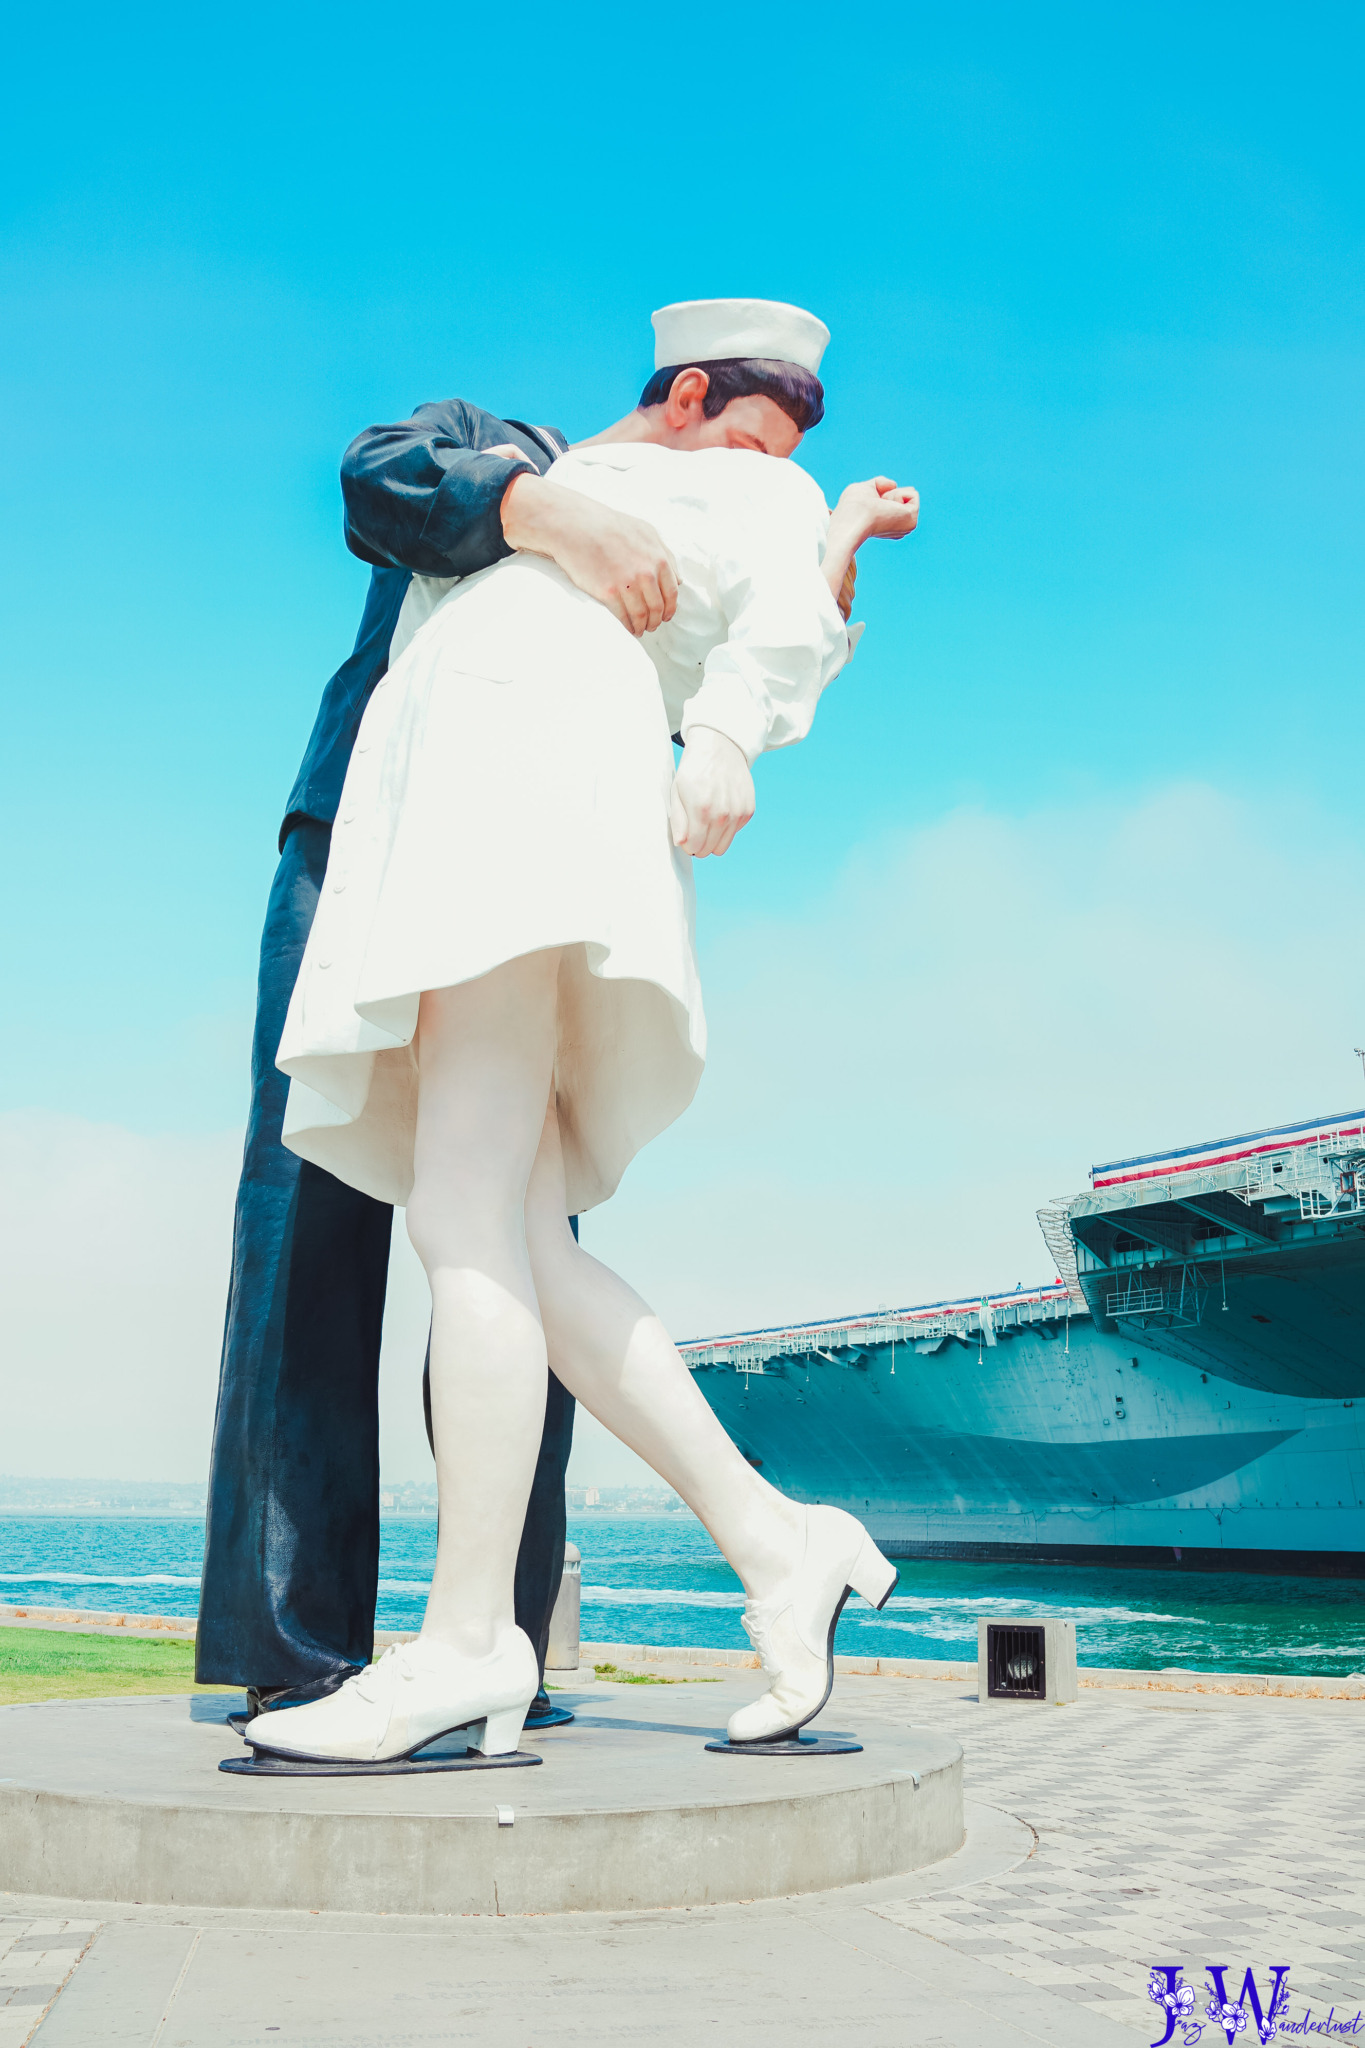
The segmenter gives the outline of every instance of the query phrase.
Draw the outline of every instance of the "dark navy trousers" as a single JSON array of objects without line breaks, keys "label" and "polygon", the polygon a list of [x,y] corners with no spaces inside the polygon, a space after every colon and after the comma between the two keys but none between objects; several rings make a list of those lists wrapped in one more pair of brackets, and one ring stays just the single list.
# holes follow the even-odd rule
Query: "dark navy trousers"
[{"label": "dark navy trousers", "polygon": [[[196,1667],[201,1682],[273,1688],[336,1684],[372,1655],[379,1552],[378,1366],[392,1222],[391,1208],[349,1187],[281,1146],[280,1135],[288,1083],[274,1061],[325,871],[331,828],[305,819],[289,831],[272,888],[262,945],[252,1064],[252,1101],[236,1208],[231,1279],[212,1456]],[[516,1618],[544,1658],[550,1615],[561,1580],[565,1539],[565,1480],[575,1403],[551,1373],[544,1432],[515,1573]]]}]

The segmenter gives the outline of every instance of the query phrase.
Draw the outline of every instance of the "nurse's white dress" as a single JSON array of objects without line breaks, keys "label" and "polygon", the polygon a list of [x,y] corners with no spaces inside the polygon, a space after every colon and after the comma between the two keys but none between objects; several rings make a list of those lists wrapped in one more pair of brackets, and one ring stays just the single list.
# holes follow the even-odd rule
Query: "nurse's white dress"
[{"label": "nurse's white dress", "polygon": [[679,1115],[694,1094],[704,1064],[706,1031],[696,959],[691,858],[673,845],[667,812],[674,767],[670,733],[708,725],[736,741],[748,757],[805,736],[822,690],[847,659],[848,635],[819,566],[829,515],[815,482],[793,463],[739,450],[672,451],[650,444],[607,445],[568,452],[549,471],[549,480],[651,521],[677,560],[680,591],[675,619],[639,642],[546,559],[520,554],[455,584],[415,578],[395,635],[390,667],[367,707],[342,793],[324,885],[277,1055],[291,1079],[283,1142],[349,1184],[387,1203],[404,1204],[411,1193],[417,1074],[413,1043],[421,991],[467,982],[522,954],[562,946],[555,1079],[571,1214],[608,1199],[634,1153]]}]

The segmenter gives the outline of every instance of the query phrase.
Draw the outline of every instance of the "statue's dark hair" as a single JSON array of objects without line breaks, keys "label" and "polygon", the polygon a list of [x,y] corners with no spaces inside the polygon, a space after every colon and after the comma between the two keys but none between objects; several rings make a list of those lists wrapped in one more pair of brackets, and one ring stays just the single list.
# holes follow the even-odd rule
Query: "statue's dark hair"
[{"label": "statue's dark hair", "polygon": [[760,359],[723,359],[692,364],[684,363],[656,370],[645,386],[636,409],[646,409],[666,402],[675,379],[687,368],[703,369],[709,380],[703,403],[704,417],[714,418],[735,398],[750,395],[766,395],[805,433],[819,423],[824,413],[823,387],[815,374],[789,362]]}]

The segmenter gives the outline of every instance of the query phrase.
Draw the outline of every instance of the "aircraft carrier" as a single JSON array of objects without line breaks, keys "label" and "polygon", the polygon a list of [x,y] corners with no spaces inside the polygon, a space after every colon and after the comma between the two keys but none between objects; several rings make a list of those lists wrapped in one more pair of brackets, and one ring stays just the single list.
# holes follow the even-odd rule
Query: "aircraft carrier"
[{"label": "aircraft carrier", "polygon": [[1087,1192],[1037,1212],[1056,1278],[1047,1285],[696,1341],[681,1347],[708,1400],[754,1465],[788,1493],[855,1511],[889,1555],[1172,1566],[1365,1577],[1365,1195],[1365,1110],[1093,1167]]}]

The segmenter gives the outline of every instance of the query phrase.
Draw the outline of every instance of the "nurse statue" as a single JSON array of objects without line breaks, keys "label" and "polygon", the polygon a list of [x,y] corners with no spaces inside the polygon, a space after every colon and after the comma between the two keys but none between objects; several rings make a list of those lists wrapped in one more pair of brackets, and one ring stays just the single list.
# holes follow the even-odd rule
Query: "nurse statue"
[{"label": "nurse statue", "polygon": [[819,1712],[831,1692],[833,1626],[850,1589],[880,1607],[897,1575],[853,1516],[788,1500],[747,1463],[706,1403],[660,1321],[628,1286],[578,1245],[569,1218],[610,1200],[634,1155],[687,1108],[702,1074],[707,1036],[696,956],[692,860],[726,851],[755,809],[751,766],[761,752],[803,740],[851,645],[837,599],[862,541],[912,531],[918,500],[885,477],[849,486],[832,512],[791,453],[824,408],[817,374],[828,331],[808,312],[764,301],[698,301],[656,313],[656,370],[635,412],[552,463],[540,491],[571,494],[655,529],[668,550],[656,610],[641,635],[534,542],[416,603],[358,725],[318,901],[276,1057],[290,1084],[282,1139],[296,1156],[379,1205],[401,1205],[432,1290],[431,1401],[440,1504],[436,1567],[421,1633],[323,1697],[261,1715],[245,1731],[258,1752],[335,1763],[398,1760],[456,1729],[485,1756],[513,1754],[540,1681],[536,1647],[516,1620],[516,1564],[546,1416],[547,1371],[659,1474],[701,1519],[745,1586],[744,1626],[761,1658],[768,1688],[730,1719],[733,1743],[787,1738]]}]

